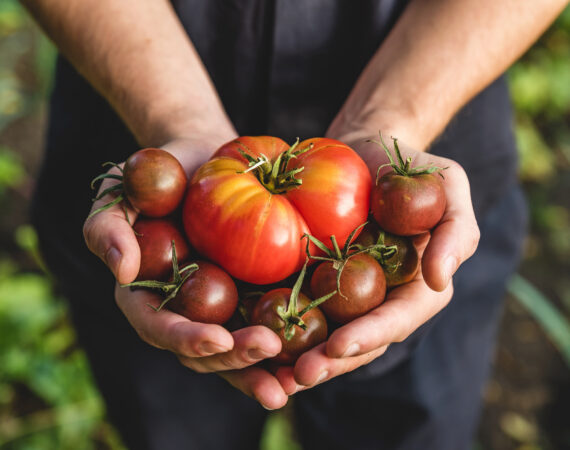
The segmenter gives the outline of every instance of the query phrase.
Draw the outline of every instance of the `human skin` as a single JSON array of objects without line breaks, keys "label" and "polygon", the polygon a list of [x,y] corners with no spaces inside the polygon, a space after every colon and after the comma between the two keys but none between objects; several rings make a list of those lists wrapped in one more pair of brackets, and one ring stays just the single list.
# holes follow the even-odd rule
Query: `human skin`
[{"label": "human skin", "polygon": [[[452,293],[451,275],[476,249],[479,233],[473,212],[467,178],[459,164],[424,152],[458,110],[508,67],[540,35],[566,5],[568,1],[521,2],[517,0],[413,0],[367,66],[326,134],[350,144],[363,158],[373,173],[386,160],[376,146],[365,140],[378,138],[378,130],[405,143],[402,150],[419,164],[430,163],[447,167],[445,181],[447,207],[443,219],[427,243],[427,237],[420,238],[425,249],[421,271],[413,282],[394,290],[378,309],[336,330],[326,342],[301,356],[294,368],[282,368],[274,375],[251,364],[280,352],[279,338],[264,327],[250,327],[231,333],[219,326],[191,322],[173,313],[154,314],[145,304],[159,302],[153,293],[116,288],[116,302],[141,337],[150,344],[176,353],[183,364],[198,372],[217,372],[233,385],[271,410],[285,405],[289,394],[313,386],[363,365],[380,356],[392,342],[400,342],[449,303]],[[178,157],[189,176],[218,146],[236,136],[205,69],[168,1],[162,0],[22,0],[44,29],[85,78],[109,101],[143,147],[163,147]],[[121,208],[117,206],[87,219],[83,230],[88,247],[108,265],[120,284],[135,279],[140,261],[139,247]],[[94,203],[94,209],[109,199]]]}]

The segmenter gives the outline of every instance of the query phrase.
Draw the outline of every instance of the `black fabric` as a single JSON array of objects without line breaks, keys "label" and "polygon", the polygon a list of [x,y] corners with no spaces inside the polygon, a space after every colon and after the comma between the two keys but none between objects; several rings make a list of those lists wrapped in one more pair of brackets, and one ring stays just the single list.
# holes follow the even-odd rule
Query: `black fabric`
[{"label": "black fabric", "polygon": [[[431,152],[457,160],[466,170],[471,183],[474,207],[484,235],[476,256],[464,264],[455,278],[456,293],[450,307],[404,342],[393,346],[376,362],[297,397],[301,435],[308,448],[334,448],[467,449],[479,402],[479,392],[486,375],[505,280],[514,268],[524,228],[524,208],[514,187],[516,162],[508,94],[504,78],[500,78],[464,107],[433,146]],[[264,410],[214,375],[197,375],[182,367],[173,356],[142,343],[112,301],[113,278],[103,264],[85,246],[81,230],[93,196],[88,182],[100,172],[103,161],[121,161],[138,149],[136,142],[110,107],[63,58],[59,58],[51,106],[45,158],[31,211],[46,261],[69,298],[82,345],[86,348],[110,413],[131,449],[253,448],[263,422]],[[407,2],[388,0],[331,1],[327,0],[174,0],[173,4],[211,75],[225,107],[240,134],[272,134],[289,140],[323,135],[365,64],[390,30]]]}]

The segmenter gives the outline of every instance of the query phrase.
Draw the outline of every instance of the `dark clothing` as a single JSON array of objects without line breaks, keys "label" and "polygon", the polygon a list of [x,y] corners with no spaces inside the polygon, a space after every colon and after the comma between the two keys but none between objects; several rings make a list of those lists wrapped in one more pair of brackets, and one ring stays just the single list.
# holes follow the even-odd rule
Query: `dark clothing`
[{"label": "dark clothing", "polygon": [[[310,448],[392,449],[467,449],[476,419],[481,388],[486,377],[506,278],[515,268],[524,231],[524,204],[516,187],[516,155],[511,129],[511,113],[506,84],[501,77],[462,109],[434,145],[431,152],[457,160],[468,172],[476,214],[482,230],[481,248],[455,275],[455,298],[445,310],[403,343],[392,345],[385,355],[367,366],[295,397],[301,439]],[[111,108],[63,59],[59,60],[51,107],[46,153],[33,208],[33,221],[38,230],[46,260],[68,297],[81,341],[89,355],[97,381],[107,401],[110,415],[132,449],[206,448],[219,449],[254,449],[266,411],[214,375],[197,375],[181,366],[173,356],[142,343],[112,302],[114,280],[106,267],[85,247],[81,230],[93,196],[88,182],[101,171],[101,162],[122,160],[138,149],[135,141]],[[240,134],[270,134],[291,140],[323,135],[365,65],[393,25],[407,3],[399,1],[261,0],[250,1],[174,0],[174,6],[213,79],[225,107]]]}]

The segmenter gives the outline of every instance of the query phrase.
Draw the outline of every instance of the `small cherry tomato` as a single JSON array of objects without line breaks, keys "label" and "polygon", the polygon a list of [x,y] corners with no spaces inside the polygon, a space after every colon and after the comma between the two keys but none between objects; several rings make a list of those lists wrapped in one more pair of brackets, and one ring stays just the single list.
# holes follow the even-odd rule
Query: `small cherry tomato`
[{"label": "small cherry tomato", "polygon": [[[167,305],[169,309],[193,321],[216,324],[223,324],[231,318],[238,305],[238,294],[235,284],[229,275],[216,265],[205,261],[197,261],[198,269],[192,273],[184,282],[174,297]],[[184,267],[180,270],[184,272]]]},{"label": "small cherry tomato", "polygon": [[394,160],[387,146],[381,141],[390,160],[393,171],[385,174],[376,180],[376,184],[373,186],[371,198],[371,209],[373,217],[382,229],[400,236],[408,236],[420,234],[431,230],[442,218],[446,205],[446,198],[442,181],[443,177],[440,172],[444,168],[432,167],[423,167],[411,168],[411,157],[404,162],[401,156],[396,139],[393,140],[398,163]]},{"label": "small cherry tomato", "polygon": [[[289,309],[292,289],[286,288],[280,288],[268,292],[259,299],[252,312],[251,319],[251,325],[264,325],[273,330],[280,337],[282,344],[282,351],[272,359],[280,364],[289,365],[293,364],[301,354],[326,340],[328,331],[326,319],[322,312],[316,307],[301,315],[296,315],[310,304],[311,300],[303,294],[298,294],[297,309],[292,316],[286,317]],[[299,320],[305,325],[305,329],[298,325]]]},{"label": "small cherry tomato", "polygon": [[414,279],[419,269],[419,258],[417,250],[413,243],[412,238],[404,236],[398,236],[382,231],[375,223],[368,223],[356,240],[356,243],[364,247],[374,246],[378,247],[369,253],[381,264],[386,278],[386,283],[388,288],[394,287],[409,282]]},{"label": "small cherry tomato", "polygon": [[[384,273],[378,262],[371,256],[365,253],[361,253],[348,257],[342,265],[339,283],[339,290],[335,295],[320,305],[321,309],[328,318],[335,322],[344,324],[367,313],[378,306],[384,301],[386,290],[386,281]],[[311,290],[314,296],[318,297],[337,289],[337,275],[340,268],[336,262],[330,261],[324,261],[317,267],[311,279]]]},{"label": "small cherry tomato", "polygon": [[179,161],[171,154],[164,150],[156,148],[146,148],[136,152],[127,159],[123,168],[123,190],[132,206],[143,215],[151,217],[163,217],[174,211],[182,201],[186,189],[187,179],[185,172]]},{"label": "small cherry tomato", "polygon": [[140,248],[141,256],[140,268],[136,280],[164,280],[168,279],[172,272],[172,241],[174,241],[179,260],[184,261],[189,255],[190,250],[183,233],[173,220],[165,219],[147,219],[141,218],[135,222],[133,228],[136,233],[137,240]]}]

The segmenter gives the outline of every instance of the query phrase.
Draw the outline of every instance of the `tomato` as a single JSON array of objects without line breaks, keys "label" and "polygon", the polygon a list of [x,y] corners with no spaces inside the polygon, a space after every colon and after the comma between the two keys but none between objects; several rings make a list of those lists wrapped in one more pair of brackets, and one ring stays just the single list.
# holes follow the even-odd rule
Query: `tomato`
[{"label": "tomato", "polygon": [[389,159],[393,171],[385,174],[377,179],[371,195],[371,210],[374,218],[381,228],[391,233],[402,236],[408,236],[420,234],[431,230],[442,218],[446,205],[446,197],[440,171],[445,169],[431,166],[416,168],[411,168],[411,157],[404,162],[401,155],[395,138],[394,144],[397,162],[393,158],[387,146],[381,142]]},{"label": "tomato", "polygon": [[141,259],[139,272],[137,276],[137,280],[166,280],[172,272],[172,240],[175,243],[178,259],[183,262],[189,255],[190,250],[183,233],[172,220],[166,219],[143,219],[136,220],[136,222],[133,227],[135,231],[141,254]]},{"label": "tomato", "polygon": [[355,242],[365,247],[367,247],[377,244],[384,245],[388,251],[384,250],[372,251],[370,254],[375,257],[382,267],[386,278],[386,283],[388,288],[394,287],[409,282],[414,279],[419,269],[419,256],[411,238],[403,236],[398,236],[382,231],[374,223],[368,223]]},{"label": "tomato", "polygon": [[[265,325],[275,332],[282,341],[282,351],[272,359],[276,362],[287,365],[293,364],[301,354],[326,340],[328,332],[326,318],[317,306],[304,314],[300,318],[306,326],[306,330],[296,325],[292,325],[293,336],[287,340],[286,333],[287,323],[280,312],[286,311],[290,304],[292,289],[286,288],[279,288],[264,294],[257,302],[251,314],[251,325]],[[300,292],[297,301],[297,312],[301,311],[309,305],[311,300]]]},{"label": "tomato", "polygon": [[[361,253],[348,257],[343,264],[340,279],[340,291],[319,306],[328,318],[339,323],[346,323],[367,313],[381,304],[385,298],[386,288],[386,280],[381,266],[373,257],[365,253]],[[317,267],[311,279],[311,290],[314,296],[319,297],[337,289],[337,276],[339,268],[337,261],[325,261]]]},{"label": "tomato", "polygon": [[205,261],[197,261],[198,269],[192,273],[183,283],[174,298],[166,304],[169,309],[194,321],[205,323],[222,324],[228,321],[237,309],[238,299],[237,287],[229,275],[216,265]]},{"label": "tomato", "polygon": [[431,230],[440,220],[445,209],[446,199],[442,183],[438,175],[431,174],[417,175],[413,177],[399,175],[394,173],[389,173],[381,177],[372,192],[371,201],[371,207],[374,219],[384,229],[392,233],[404,236],[417,235]]},{"label": "tomato", "polygon": [[183,208],[183,218],[186,233],[192,245],[203,255],[219,264],[237,279],[260,285],[277,282],[299,270],[305,258],[305,252],[301,237],[307,232],[323,240],[334,234],[342,245],[352,230],[366,219],[369,207],[371,179],[367,166],[351,148],[341,142],[324,138],[309,139],[291,147],[276,137],[261,136],[257,137],[241,137],[222,146],[206,164],[199,168],[190,182]]},{"label": "tomato", "polygon": [[[165,150],[154,148],[146,148],[136,152],[129,157],[123,167],[113,162],[103,164],[115,167],[122,174],[107,172],[96,177],[90,185],[93,189],[95,182],[108,178],[120,181],[99,193],[94,200],[98,200],[109,194],[114,194],[115,198],[91,213],[90,217],[126,199],[134,209],[143,215],[156,218],[166,216],[175,210],[180,204],[183,198],[187,183],[187,179],[184,169],[176,158]],[[127,215],[126,219],[130,222]]]},{"label": "tomato", "polygon": [[143,215],[151,217],[163,217],[174,211],[182,201],[186,189],[187,179],[184,169],[176,158],[165,150],[154,148],[146,148],[136,152],[126,160],[123,170],[123,186],[124,192],[132,206]]}]

